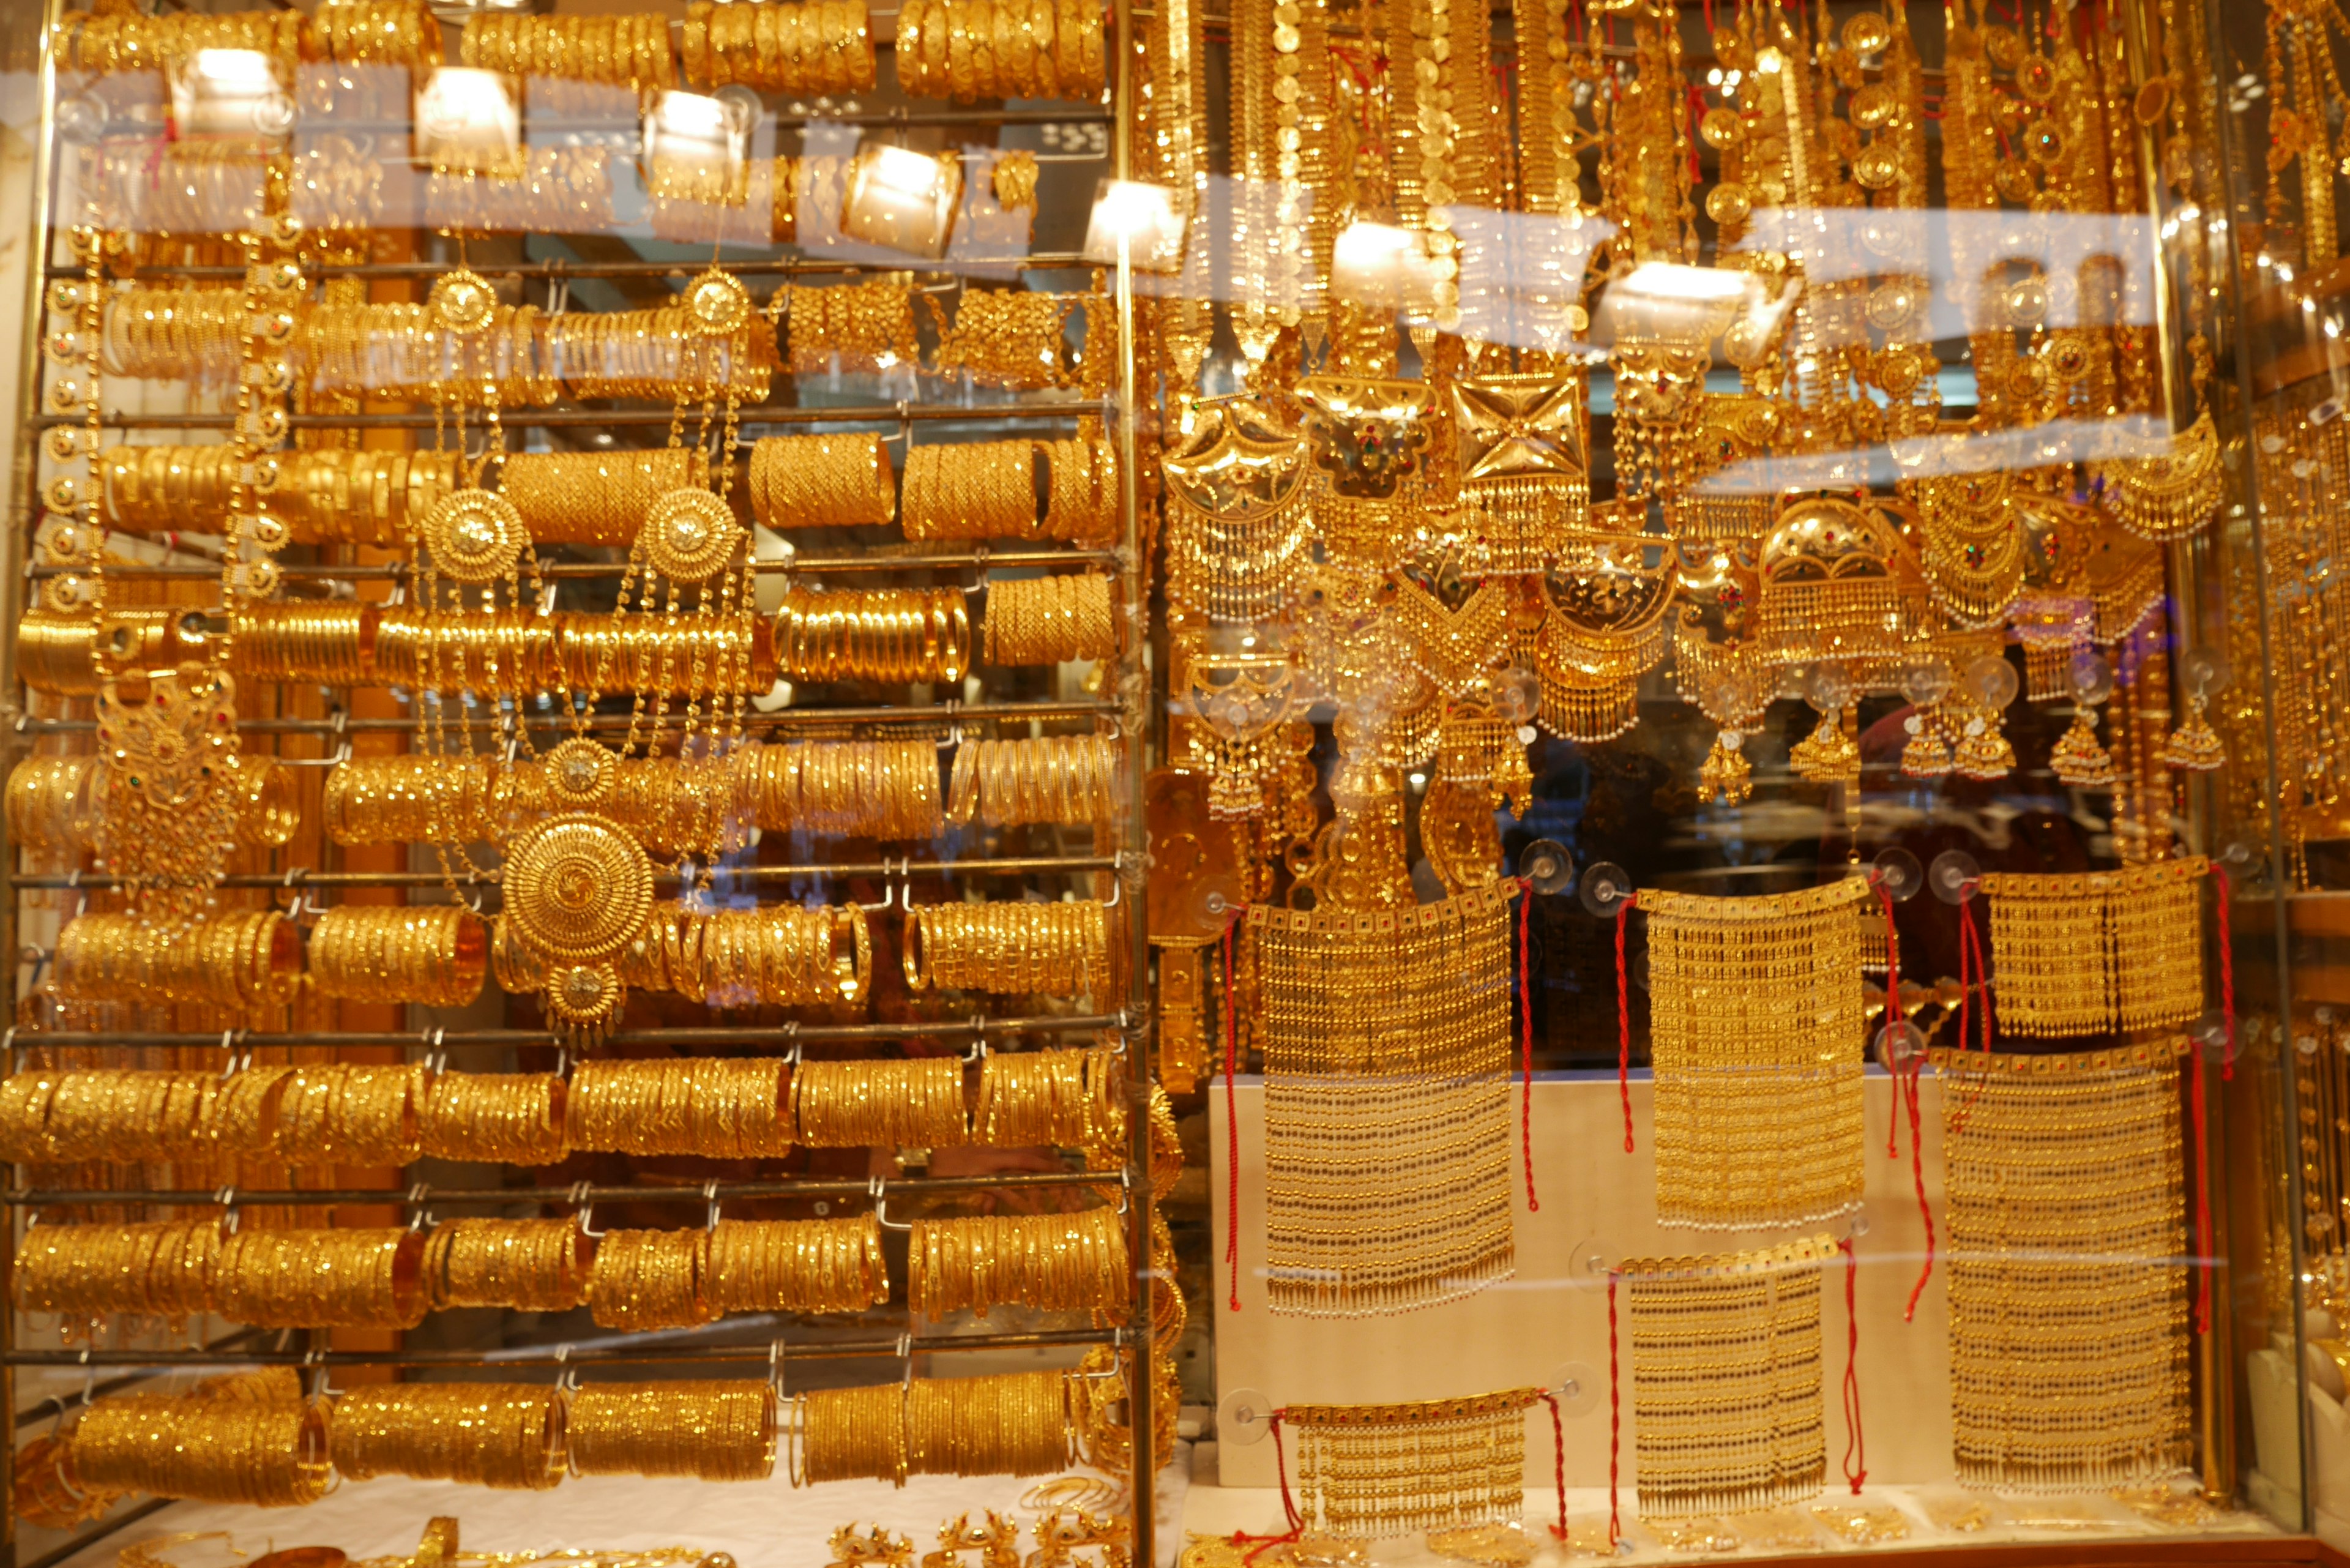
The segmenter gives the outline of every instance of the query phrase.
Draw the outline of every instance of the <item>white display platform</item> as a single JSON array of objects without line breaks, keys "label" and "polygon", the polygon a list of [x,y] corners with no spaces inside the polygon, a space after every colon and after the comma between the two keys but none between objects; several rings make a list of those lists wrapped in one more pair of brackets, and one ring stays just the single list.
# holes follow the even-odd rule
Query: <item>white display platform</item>
[{"label": "white display platform", "polygon": [[[1565,1417],[1566,1482],[1573,1489],[1605,1488],[1608,1473],[1607,1303],[1604,1275],[1577,1271],[1575,1261],[1596,1251],[1608,1261],[1740,1250],[1846,1228],[1842,1223],[1764,1234],[1666,1229],[1655,1221],[1649,1083],[1636,1075],[1631,1085],[1636,1152],[1625,1154],[1617,1081],[1613,1074],[1539,1074],[1534,1085],[1533,1127],[1538,1212],[1527,1210],[1522,1174],[1514,1181],[1517,1276],[1463,1299],[1390,1317],[1308,1318],[1272,1314],[1263,1288],[1263,1082],[1245,1075],[1233,1087],[1241,1130],[1241,1311],[1228,1306],[1226,1098],[1220,1084],[1210,1090],[1217,1398],[1251,1389],[1280,1404],[1411,1401],[1556,1383],[1570,1373],[1581,1389]],[[1856,1288],[1860,1339],[1857,1363],[1868,1479],[1878,1485],[1926,1485],[1951,1480],[1946,1297],[1939,1261],[1909,1323],[1902,1315],[1925,1253],[1905,1116],[1898,1160],[1885,1154],[1894,1085],[1873,1067],[1866,1084],[1866,1181]],[[1840,1398],[1847,1330],[1843,1268],[1831,1262],[1823,1279],[1824,1384],[1830,1481],[1836,1482],[1846,1436]],[[1274,1488],[1274,1449],[1265,1442],[1222,1446],[1222,1480],[1236,1488]],[[1940,1232],[1940,1095],[1930,1073],[1920,1088],[1926,1185]],[[1527,1417],[1529,1481],[1550,1476],[1553,1443],[1548,1408],[1538,1404]],[[1623,1346],[1622,1469],[1629,1492],[1635,1431],[1628,1343]],[[1513,1169],[1520,1089],[1512,1083]]]},{"label": "white display platform", "polygon": [[[551,1492],[516,1492],[396,1478],[344,1484],[308,1508],[260,1511],[240,1506],[177,1503],[67,1560],[59,1568],[112,1568],[120,1547],[146,1538],[192,1532],[226,1532],[249,1554],[299,1545],[332,1545],[354,1558],[412,1553],[429,1517],[457,1517],[463,1549],[489,1552],[682,1546],[731,1553],[742,1568],[817,1568],[831,1560],[827,1540],[841,1525],[879,1521],[912,1541],[917,1556],[937,1549],[939,1525],[966,1512],[975,1517],[991,1507],[1021,1521],[1023,1555],[1034,1550],[1034,1513],[1016,1508],[1022,1495],[1044,1479],[915,1477],[901,1490],[881,1482],[838,1482],[794,1490],[780,1473],[767,1481],[735,1483],[604,1477],[571,1479]],[[1170,1568],[1181,1542],[1179,1523],[1191,1469],[1189,1445],[1179,1444],[1176,1462],[1161,1474],[1159,1513],[1159,1568]]]}]

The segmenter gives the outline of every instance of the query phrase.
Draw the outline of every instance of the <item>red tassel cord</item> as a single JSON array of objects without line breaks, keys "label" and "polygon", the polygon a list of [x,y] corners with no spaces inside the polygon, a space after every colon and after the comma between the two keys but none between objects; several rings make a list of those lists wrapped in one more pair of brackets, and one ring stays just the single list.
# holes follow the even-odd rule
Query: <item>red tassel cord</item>
[{"label": "red tassel cord", "polygon": [[1280,1534],[1257,1536],[1236,1531],[1229,1540],[1235,1546],[1252,1546],[1243,1558],[1243,1565],[1254,1563],[1258,1554],[1275,1545],[1296,1542],[1303,1532],[1303,1519],[1294,1502],[1286,1478],[1285,1460],[1281,1445],[1282,1413],[1276,1409],[1269,1418],[1269,1435],[1274,1446],[1282,1501],[1287,1530]]},{"label": "red tassel cord", "polygon": [[1627,955],[1627,926],[1638,895],[1627,895],[1617,907],[1615,940],[1616,976],[1618,987],[1619,1007],[1619,1087],[1624,1131],[1624,1151],[1628,1154],[1634,1152],[1633,1119],[1628,1085],[1628,1070],[1631,1038]]},{"label": "red tassel cord", "polygon": [[1522,1140],[1528,1211],[1538,1211],[1540,1207],[1535,1189],[1531,1125],[1533,1053],[1531,993],[1534,980],[1529,961],[1529,921],[1533,892],[1531,880],[1520,878],[1521,895],[1518,923],[1519,988],[1521,1002],[1522,1065]]},{"label": "red tassel cord", "polygon": [[[1899,992],[1898,944],[1891,896],[1874,873],[1869,880],[1880,901],[1883,912],[1887,959],[1887,977],[1884,1012],[1887,1029],[1904,1022]],[[1894,1113],[1888,1120],[1887,1158],[1898,1158],[1901,1103],[1901,1068],[1888,1062],[1887,1068],[1893,1078],[1895,1093]]]},{"label": "red tassel cord", "polygon": [[1906,1303],[1904,1322],[1913,1322],[1918,1303],[1931,1275],[1936,1255],[1936,1233],[1922,1169],[1920,1116],[1920,1071],[1914,1067],[1895,1083],[1897,1096],[1906,1103],[1912,1140],[1913,1183],[1924,1231],[1925,1246],[1923,1264]]},{"label": "red tassel cord", "polygon": [[1224,1076],[1227,1102],[1228,1188],[1228,1226],[1225,1259],[1229,1265],[1228,1308],[1235,1314],[1242,1309],[1239,1293],[1241,1201],[1240,1197],[1241,1162],[1238,1140],[1236,1097],[1237,1049],[1233,930],[1240,919],[1237,914],[1224,928],[1221,940],[1225,998],[1225,1027],[1226,1056]]},{"label": "red tassel cord", "polygon": [[1608,1314],[1610,1429],[1609,1489],[1609,1542],[1612,1550],[1622,1542],[1618,1490],[1618,1472],[1620,1444],[1620,1386],[1618,1371],[1617,1295],[1617,1276],[1612,1270],[1607,1279],[1607,1310]]},{"label": "red tassel cord", "polygon": [[2225,1032],[2221,1077],[2223,1082],[2231,1082],[2236,1052],[2236,1013],[2231,938],[2231,878],[2220,865],[2213,861],[2210,869],[2215,884],[2216,930],[2222,992],[2223,1023]]},{"label": "red tassel cord", "polygon": [[[1904,1321],[1913,1321],[1917,1303],[1930,1277],[1936,1251],[1935,1231],[1923,1173],[1920,1094],[1923,1055],[1913,1057],[1906,1065],[1888,1063],[1894,1102],[1889,1120],[1888,1156],[1898,1153],[1898,1127],[1905,1113],[1908,1123],[1913,1183],[1925,1235],[1924,1265],[1910,1293]],[[1892,897],[1882,882],[1872,879],[1883,910],[1887,954],[1887,1030],[1903,1027],[1907,1021],[1901,1002],[1898,935]]]},{"label": "red tassel cord", "polygon": [[1853,1495],[1859,1495],[1867,1478],[1859,1385],[1856,1371],[1856,1352],[1859,1338],[1856,1306],[1856,1252],[1849,1237],[1837,1242],[1846,1262],[1846,1301],[1847,1312],[1847,1354],[1842,1388],[1844,1408],[1847,1429],[1847,1447],[1841,1465]]},{"label": "red tassel cord", "polygon": [[1564,1479],[1564,1446],[1562,1416],[1559,1401],[1555,1395],[1544,1390],[1540,1397],[1549,1407],[1554,1429],[1555,1477],[1556,1494],[1557,1520],[1549,1531],[1559,1542],[1568,1543],[1570,1537]]}]

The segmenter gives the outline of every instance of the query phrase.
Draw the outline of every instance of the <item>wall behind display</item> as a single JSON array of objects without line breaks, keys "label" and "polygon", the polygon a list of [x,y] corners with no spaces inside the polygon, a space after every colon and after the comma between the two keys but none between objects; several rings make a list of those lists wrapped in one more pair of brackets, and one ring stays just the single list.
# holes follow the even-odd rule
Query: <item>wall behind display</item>
[{"label": "wall behind display", "polygon": [[[1595,1249],[1611,1262],[1744,1250],[1823,1232],[1844,1233],[1845,1221],[1766,1234],[1667,1229],[1655,1222],[1648,1082],[1631,1084],[1636,1152],[1624,1153],[1618,1086],[1613,1074],[1538,1075],[1532,1102],[1538,1212],[1527,1211],[1522,1172],[1513,1197],[1517,1275],[1464,1299],[1396,1316],[1334,1319],[1274,1315],[1267,1308],[1263,1281],[1263,1080],[1243,1076],[1235,1088],[1241,1135],[1241,1312],[1228,1307],[1229,1149],[1224,1094],[1210,1093],[1217,1397],[1251,1388],[1280,1404],[1411,1401],[1550,1383],[1571,1363],[1586,1382],[1565,1419],[1566,1485],[1605,1488],[1608,1477],[1607,1316],[1605,1278],[1578,1267]],[[1858,1373],[1871,1483],[1916,1484],[1951,1480],[1947,1301],[1941,1255],[1911,1323],[1902,1316],[1926,1244],[1913,1183],[1906,1116],[1898,1160],[1886,1156],[1892,1082],[1872,1066],[1866,1084],[1866,1233],[1857,1240]],[[1832,1262],[1822,1275],[1823,1364],[1829,1494],[1846,1490],[1839,1464],[1847,1438],[1839,1398],[1847,1334],[1843,1265]],[[1276,1487],[1273,1444],[1219,1444],[1222,1486]],[[1919,1095],[1927,1188],[1941,1234],[1940,1090],[1929,1074]],[[1618,1287],[1623,1428],[1621,1479],[1629,1512],[1635,1437],[1627,1300]],[[1527,1417],[1528,1486],[1549,1485],[1552,1448],[1549,1410],[1539,1403]],[[1510,1116],[1517,1120],[1519,1090],[1513,1083]]]}]

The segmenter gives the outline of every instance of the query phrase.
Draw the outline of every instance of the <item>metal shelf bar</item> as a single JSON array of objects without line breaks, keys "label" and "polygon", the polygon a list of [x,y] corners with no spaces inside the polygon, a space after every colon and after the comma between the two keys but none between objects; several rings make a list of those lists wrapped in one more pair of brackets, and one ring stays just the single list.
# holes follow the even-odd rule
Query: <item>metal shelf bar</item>
[{"label": "metal shelf bar", "polygon": [[[755,560],[752,569],[762,576],[926,569],[943,570],[1066,565],[1101,565],[1117,561],[1117,550],[1092,549],[974,551],[902,556],[870,553],[853,556],[798,556],[784,560]],[[279,576],[288,581],[349,581],[407,580],[414,575],[411,566],[405,562],[351,565],[308,563],[280,564]],[[215,579],[222,574],[218,565],[158,566],[109,566],[105,573],[109,579]],[[540,562],[536,575],[547,579],[592,579],[616,577],[631,568],[627,562]],[[26,575],[36,579],[70,574],[71,568],[30,565]]]},{"label": "metal shelf bar", "polygon": [[[910,877],[916,874],[1019,875],[1109,871],[1118,868],[1117,857],[1016,857],[944,861],[905,859],[814,865],[751,865],[719,867],[715,872],[725,878],[762,882],[809,879]],[[341,872],[296,867],[281,874],[244,874],[222,876],[216,885],[223,888],[300,889],[306,888],[443,887],[452,880],[444,872]],[[28,875],[0,871],[0,885],[25,889],[114,888],[122,885],[111,877],[71,875]],[[460,886],[495,885],[496,876],[493,873],[458,880]],[[659,881],[673,887],[682,879],[666,875]]]},{"label": "metal shelf bar", "polygon": [[[975,1016],[966,1020],[841,1025],[785,1024],[680,1026],[617,1031],[604,1038],[611,1045],[726,1045],[759,1041],[781,1044],[853,1044],[962,1034],[982,1039],[1026,1033],[1124,1031],[1130,1022],[1125,1014]],[[0,1035],[0,1044],[19,1051],[56,1046],[77,1049],[195,1047],[223,1045],[346,1046],[353,1049],[497,1047],[562,1044],[558,1035],[547,1030],[502,1029],[254,1033],[247,1032],[37,1032],[11,1030]]]},{"label": "metal shelf bar", "polygon": [[[875,1195],[870,1180],[821,1179],[721,1183],[696,1187],[561,1186],[522,1189],[464,1189],[418,1185],[400,1189],[229,1190],[230,1207],[276,1207],[393,1205],[414,1209],[451,1206],[492,1206],[525,1203],[588,1205],[642,1201],[702,1204],[767,1198],[862,1198]],[[1035,1172],[960,1178],[895,1178],[883,1182],[883,1194],[966,1193],[1008,1189],[1116,1187],[1122,1183],[1123,1169],[1092,1172]],[[222,1205],[223,1191],[151,1189],[125,1190],[46,1190],[26,1189],[0,1192],[0,1202],[9,1207],[94,1206],[115,1204],[201,1207]]]},{"label": "metal shelf bar", "polygon": [[[254,1352],[212,1355],[202,1352],[119,1350],[16,1350],[0,1357],[0,1365],[73,1368],[124,1366],[180,1367],[292,1366],[296,1367],[450,1366],[457,1367],[719,1364],[774,1366],[778,1359],[776,1340],[765,1345],[688,1345],[627,1347],[548,1345],[503,1351],[457,1350],[414,1350],[400,1352]],[[902,1354],[962,1353],[1003,1349],[1107,1345],[1123,1343],[1123,1329],[1075,1329],[962,1336],[929,1336],[792,1344],[779,1354],[783,1362],[825,1359],[900,1358]]]},{"label": "metal shelf bar", "polygon": [[[1013,266],[1024,270],[1068,270],[1096,265],[1078,253],[1032,253],[1016,256],[986,257],[955,256],[945,262],[913,256],[883,262],[809,256],[754,259],[723,258],[720,264],[730,275],[787,275],[877,271],[951,273],[976,267]],[[694,276],[709,268],[707,262],[577,262],[554,258],[534,262],[470,262],[471,270],[484,276],[552,280],[624,279]],[[310,276],[376,279],[435,278],[453,270],[453,265],[429,261],[350,264],[310,264],[303,270]],[[231,280],[244,277],[244,268],[232,265],[148,265],[124,275],[134,280],[150,277]],[[47,276],[83,278],[82,267],[55,263],[47,269]],[[1055,117],[1054,123],[1067,123],[1069,117]]]},{"label": "metal shelf bar", "polygon": [[[905,707],[870,706],[823,709],[793,709],[767,714],[745,713],[743,722],[747,729],[895,722],[947,723],[1116,717],[1124,710],[1114,701],[1039,701]],[[240,719],[238,728],[241,734],[416,733],[418,723],[412,719],[348,717],[341,719]],[[591,732],[621,732],[630,722],[622,715],[595,715],[575,722],[549,713],[526,715],[526,727],[567,732],[577,722]],[[12,727],[18,735],[95,733],[95,720],[36,718],[24,715]]]},{"label": "metal shelf bar", "polygon": [[[740,423],[745,428],[780,424],[841,423],[901,423],[909,421],[991,421],[1064,419],[1105,414],[1107,405],[1097,400],[1072,400],[979,406],[905,403],[819,407],[743,405]],[[671,410],[634,409],[622,410],[512,409],[500,411],[504,427],[571,428],[667,427],[675,417]],[[287,422],[292,429],[434,429],[436,417],[430,413],[380,414],[292,414]],[[227,430],[234,423],[233,414],[178,413],[125,413],[119,410],[102,413],[99,422],[105,429]],[[42,430],[57,425],[86,426],[82,417],[45,412],[23,421],[28,429]]]}]

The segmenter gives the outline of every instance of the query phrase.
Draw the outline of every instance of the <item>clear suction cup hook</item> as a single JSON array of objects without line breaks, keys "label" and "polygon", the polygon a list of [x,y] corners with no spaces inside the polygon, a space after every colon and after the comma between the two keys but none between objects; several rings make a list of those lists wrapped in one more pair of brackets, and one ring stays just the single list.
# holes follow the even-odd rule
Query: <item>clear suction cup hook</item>
[{"label": "clear suction cup hook", "polygon": [[1522,725],[1531,722],[1539,710],[1541,692],[1539,678],[1534,671],[1521,668],[1513,668],[1504,671],[1494,680],[1493,686],[1496,706],[1503,716],[1513,723]]},{"label": "clear suction cup hook", "polygon": [[2244,838],[2233,838],[2220,848],[2213,857],[2231,877],[2241,880],[2255,870],[2262,863],[2262,857],[2253,844]]},{"label": "clear suction cup hook", "polygon": [[1587,1363],[1574,1360],[1555,1367],[1545,1386],[1548,1391],[1556,1398],[1561,1415],[1568,1417],[1583,1416],[1599,1407],[1607,1392],[1607,1378]]},{"label": "clear suction cup hook", "polygon": [[1873,1047],[1878,1062],[1889,1074],[1905,1075],[1915,1070],[1923,1060],[1927,1050],[1927,1039],[1915,1025],[1904,1019],[1881,1027],[1873,1040]]},{"label": "clear suction cup hook", "polygon": [[1599,862],[1587,867],[1580,877],[1579,899],[1589,913],[1601,919],[1614,919],[1624,903],[1633,897],[1634,884],[1630,875],[1620,866],[1611,862]]},{"label": "clear suction cup hook", "polygon": [[1519,873],[1527,878],[1534,893],[1553,896],[1568,890],[1575,882],[1575,867],[1570,853],[1558,842],[1546,838],[1533,841],[1521,851],[1518,861]]},{"label": "clear suction cup hook", "polygon": [[2076,701],[2092,705],[2102,704],[2111,696],[2115,686],[2113,665],[2105,656],[2091,649],[2084,649],[2071,657],[2068,672]]},{"label": "clear suction cup hook", "polygon": [[2218,1009],[2210,1009],[2202,1013],[2188,1026],[2189,1036],[2206,1061],[2215,1064],[2225,1064],[2229,1058],[2228,1030],[2224,1012]]},{"label": "clear suction cup hook", "polygon": [[2189,650],[2181,657],[2178,666],[2181,680],[2190,692],[2208,696],[2224,689],[2230,683],[2232,672],[2224,654],[2207,647],[2199,647]]},{"label": "clear suction cup hook", "polygon": [[1969,696],[1982,707],[2002,711],[2014,699],[2019,690],[2019,681],[2013,667],[2003,657],[1985,655],[1970,663],[1963,676]]},{"label": "clear suction cup hook", "polygon": [[1240,1388],[1225,1396],[1218,1407],[1217,1435],[1219,1441],[1239,1447],[1253,1446],[1269,1433],[1274,1404],[1263,1392],[1253,1388]]},{"label": "clear suction cup hook", "polygon": [[1577,1242],[1570,1251],[1567,1272],[1570,1282],[1575,1288],[1585,1290],[1605,1290],[1608,1279],[1621,1261],[1621,1251],[1614,1242],[1603,1238],[1591,1238]]},{"label": "clear suction cup hook", "polygon": [[1939,656],[1928,656],[1908,660],[1900,668],[1899,687],[1909,702],[1917,707],[1931,707],[1947,696],[1954,680],[1949,661]]},{"label": "clear suction cup hook", "polygon": [[1812,706],[1823,712],[1839,711],[1850,703],[1854,693],[1854,683],[1851,674],[1842,663],[1823,662],[1814,667],[1804,694]]},{"label": "clear suction cup hook", "polygon": [[1963,904],[1976,894],[1981,874],[1980,867],[1972,856],[1962,850],[1951,849],[1938,855],[1927,871],[1927,885],[1939,899],[1952,905]]},{"label": "clear suction cup hook", "polygon": [[1892,846],[1879,852],[1872,863],[1872,881],[1886,891],[1896,902],[1907,902],[1924,886],[1924,873],[1915,855],[1900,846]]}]

